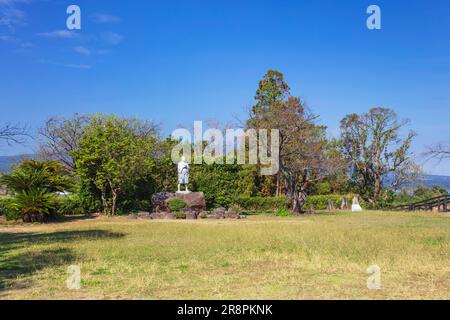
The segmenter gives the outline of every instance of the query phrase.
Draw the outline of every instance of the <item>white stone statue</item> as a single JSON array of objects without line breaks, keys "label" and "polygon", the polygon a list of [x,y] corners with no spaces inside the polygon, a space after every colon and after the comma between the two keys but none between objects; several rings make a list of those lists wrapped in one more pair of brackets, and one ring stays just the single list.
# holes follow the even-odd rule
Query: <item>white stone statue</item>
[{"label": "white stone statue", "polygon": [[182,192],[180,189],[182,183],[183,184],[185,185],[185,190],[184,192],[189,192],[188,188],[189,178],[189,165],[186,161],[185,157],[183,156],[178,164],[178,192]]},{"label": "white stone statue", "polygon": [[360,205],[357,197],[356,196],[353,198],[352,205],[352,212],[359,212],[363,211]]}]

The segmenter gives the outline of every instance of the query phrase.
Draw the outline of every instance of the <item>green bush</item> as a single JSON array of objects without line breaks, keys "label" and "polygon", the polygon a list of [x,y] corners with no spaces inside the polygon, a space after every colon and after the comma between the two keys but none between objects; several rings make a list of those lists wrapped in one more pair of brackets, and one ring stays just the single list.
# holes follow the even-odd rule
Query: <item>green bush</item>
[{"label": "green bush", "polygon": [[242,214],[244,211],[244,210],[241,206],[237,204],[235,204],[231,205],[228,209],[228,211],[234,213],[238,214]]},{"label": "green bush", "polygon": [[19,209],[15,203],[13,198],[8,196],[4,197],[0,197],[0,213],[5,216],[6,220],[16,220],[21,219],[21,214]]},{"label": "green bush", "polygon": [[176,211],[175,213],[176,219],[186,219],[186,214],[184,212],[180,211]]},{"label": "green bush", "polygon": [[238,197],[233,200],[234,204],[238,205],[245,210],[256,212],[266,211],[270,211],[274,212],[283,209],[288,209],[290,205],[289,199],[285,197]]},{"label": "green bush", "polygon": [[280,217],[286,217],[291,215],[291,212],[287,209],[281,209],[277,211],[276,215]]},{"label": "green bush", "polygon": [[69,194],[71,195],[61,196],[56,198],[55,208],[54,210],[56,214],[65,215],[78,215],[85,214],[86,212],[83,207],[82,202],[78,194]]},{"label": "green bush", "polygon": [[187,206],[186,202],[184,200],[176,198],[172,199],[171,198],[168,202],[168,206],[171,212],[175,212],[179,211]]}]

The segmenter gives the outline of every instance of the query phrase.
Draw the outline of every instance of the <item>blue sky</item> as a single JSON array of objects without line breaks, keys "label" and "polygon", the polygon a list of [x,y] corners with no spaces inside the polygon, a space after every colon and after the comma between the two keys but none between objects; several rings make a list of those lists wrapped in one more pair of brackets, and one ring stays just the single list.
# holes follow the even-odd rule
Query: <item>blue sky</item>
[{"label": "blue sky", "polygon": [[[376,105],[395,109],[401,117],[411,119],[410,127],[419,134],[413,147],[418,155],[427,145],[450,140],[450,6],[449,0],[385,1],[309,0],[285,1],[218,1],[106,1],[0,0],[0,123],[13,122],[28,124],[34,133],[48,117],[55,115],[69,116],[74,113],[105,112],[136,116],[161,123],[164,133],[169,133],[180,124],[190,125],[195,120],[217,119],[222,122],[232,121],[234,115],[245,119],[245,108],[252,104],[258,82],[267,69],[278,69],[284,73],[292,93],[305,99],[312,110],[320,116],[320,122],[328,126],[330,136],[338,135],[339,120],[349,113],[361,113]],[[71,3],[81,7],[82,30],[74,32],[66,29],[66,9]],[[366,9],[371,4],[379,4],[382,14],[382,30],[366,29]],[[425,164],[425,170],[430,173],[450,175],[450,161],[439,163],[431,162]],[[30,141],[28,146],[0,146],[0,155],[10,155],[30,151],[37,143]]]}]

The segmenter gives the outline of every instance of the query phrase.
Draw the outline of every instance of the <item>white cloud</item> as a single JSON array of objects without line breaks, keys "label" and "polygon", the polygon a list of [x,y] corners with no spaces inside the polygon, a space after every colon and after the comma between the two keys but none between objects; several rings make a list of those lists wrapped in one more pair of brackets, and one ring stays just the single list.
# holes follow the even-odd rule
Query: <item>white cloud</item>
[{"label": "white cloud", "polygon": [[41,60],[38,62],[45,64],[46,64],[63,67],[77,69],[83,69],[88,70],[92,68],[92,66],[91,65],[81,64],[63,63],[56,62],[47,60]]},{"label": "white cloud", "polygon": [[53,38],[66,38],[64,39],[74,38],[78,36],[78,34],[72,31],[66,30],[57,30],[53,31],[40,33],[37,34],[40,36],[48,37]]},{"label": "white cloud", "polygon": [[97,49],[91,49],[84,46],[76,46],[72,49],[74,49],[74,51],[80,54],[85,56],[96,55],[106,55],[111,53],[111,50],[103,49],[95,50]]},{"label": "white cloud", "polygon": [[117,23],[121,21],[122,20],[118,17],[113,15],[101,13],[97,13],[92,15],[92,19],[96,22],[99,23]]},{"label": "white cloud", "polygon": [[32,1],[30,0],[0,0],[0,6],[12,6],[21,3],[29,3]]},{"label": "white cloud", "polygon": [[106,44],[113,45],[117,45],[121,43],[123,41],[124,37],[119,34],[111,32],[106,32],[101,34],[101,38]]},{"label": "white cloud", "polygon": [[0,38],[1,41],[11,42],[15,42],[16,40],[16,38],[12,36],[8,35],[1,35]]},{"label": "white cloud", "polygon": [[75,49],[74,50],[78,53],[83,55],[88,56],[91,54],[91,51],[87,48],[83,46],[77,46],[73,48]]},{"label": "white cloud", "polygon": [[5,26],[8,28],[12,31],[14,31],[15,27],[19,26],[23,26],[26,25],[26,21],[27,15],[24,11],[14,8],[11,7],[3,8],[0,7],[0,26]]}]

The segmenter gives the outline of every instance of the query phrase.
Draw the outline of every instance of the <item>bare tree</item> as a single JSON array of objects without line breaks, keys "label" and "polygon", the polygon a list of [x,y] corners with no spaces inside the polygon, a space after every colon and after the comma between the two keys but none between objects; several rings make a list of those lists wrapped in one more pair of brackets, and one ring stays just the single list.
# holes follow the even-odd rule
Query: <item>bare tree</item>
[{"label": "bare tree", "polygon": [[26,126],[22,126],[17,124],[15,125],[10,123],[8,123],[3,126],[4,127],[0,127],[0,140],[1,140],[5,142],[9,145],[16,144],[21,144],[25,143],[27,137],[29,137],[28,131],[28,127]]},{"label": "bare tree", "polygon": [[66,119],[66,118],[53,117],[47,120],[44,126],[39,131],[41,138],[41,145],[38,153],[41,158],[45,160],[57,160],[66,166],[69,170],[74,171],[75,167],[72,155],[73,151],[77,150],[79,141],[81,137],[83,129],[88,122],[88,117],[76,114],[75,114],[73,118]]},{"label": "bare tree", "polygon": [[440,161],[450,158],[450,144],[439,143],[428,148],[424,155],[429,159],[436,159]]}]

